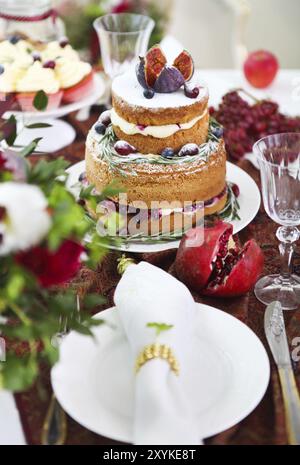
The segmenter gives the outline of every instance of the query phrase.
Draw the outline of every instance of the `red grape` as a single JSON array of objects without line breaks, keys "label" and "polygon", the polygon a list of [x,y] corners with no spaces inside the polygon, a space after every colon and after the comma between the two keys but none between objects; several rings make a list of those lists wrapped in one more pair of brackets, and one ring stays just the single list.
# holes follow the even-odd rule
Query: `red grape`
[{"label": "red grape", "polygon": [[288,117],[280,113],[278,103],[269,100],[257,101],[252,105],[242,98],[237,91],[227,93],[224,97],[218,109],[211,108],[210,113],[224,128],[224,138],[228,154],[235,159],[239,159],[244,156],[247,152],[251,152],[253,146],[256,141],[267,135],[285,132],[300,132],[300,117],[296,118]]}]

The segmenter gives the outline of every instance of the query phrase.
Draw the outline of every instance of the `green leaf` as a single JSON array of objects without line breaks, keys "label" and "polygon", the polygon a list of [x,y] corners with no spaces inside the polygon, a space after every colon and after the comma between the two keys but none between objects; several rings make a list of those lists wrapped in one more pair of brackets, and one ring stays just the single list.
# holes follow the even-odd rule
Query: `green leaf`
[{"label": "green leaf", "polygon": [[85,296],[83,304],[85,309],[89,310],[94,308],[105,303],[106,303],[106,298],[98,294],[94,293],[95,294],[88,294]]},{"label": "green leaf", "polygon": [[163,332],[167,331],[173,328],[175,326],[173,325],[169,325],[164,323],[160,323],[152,322],[153,323],[149,323],[145,326],[147,327],[155,329],[156,333],[156,336],[158,336]]},{"label": "green leaf", "polygon": [[46,109],[48,104],[48,98],[46,94],[43,90],[41,90],[37,92],[34,98],[33,103],[34,106],[37,110],[42,111]]},{"label": "green leaf", "polygon": [[3,128],[4,136],[5,140],[9,146],[13,146],[17,136],[17,126],[16,119],[14,115],[11,115],[5,124]]},{"label": "green leaf", "polygon": [[92,194],[92,192],[95,186],[92,184],[90,184],[90,185],[86,187],[82,187],[80,191],[79,198],[82,200],[88,200]]},{"label": "green leaf", "polygon": [[45,188],[47,193],[53,188],[53,184],[57,182],[58,177],[65,174],[65,170],[69,163],[60,157],[51,161],[47,161],[43,159],[39,160],[31,169],[28,176],[28,182],[34,184],[38,184],[41,188]]},{"label": "green leaf", "polygon": [[20,152],[20,156],[26,157],[34,152],[39,142],[43,139],[41,138],[35,138],[31,143],[24,147],[22,151]]},{"label": "green leaf", "polygon": [[7,356],[6,362],[0,364],[0,368],[2,376],[3,381],[3,385],[5,389],[16,392],[25,390],[31,386],[36,378],[38,373],[38,368],[36,359],[29,356],[23,357],[19,357],[12,353],[8,353]]},{"label": "green leaf", "polygon": [[53,365],[58,361],[59,357],[59,352],[51,343],[50,339],[46,338],[43,338],[43,344],[44,348],[43,352],[47,359],[51,366],[52,365]]},{"label": "green leaf", "polygon": [[14,273],[8,283],[6,289],[6,293],[8,298],[14,301],[20,294],[22,291],[25,285],[25,281],[24,276],[20,273],[18,274]]},{"label": "green leaf", "polygon": [[30,124],[25,126],[27,129],[31,129],[46,128],[52,127],[52,125],[47,123],[32,123],[34,124]]}]

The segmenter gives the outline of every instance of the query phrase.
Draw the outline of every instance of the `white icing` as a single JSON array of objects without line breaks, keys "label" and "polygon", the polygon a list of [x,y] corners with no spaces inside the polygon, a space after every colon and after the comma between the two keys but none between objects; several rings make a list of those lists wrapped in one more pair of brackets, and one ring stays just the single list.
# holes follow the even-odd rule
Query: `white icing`
[{"label": "white icing", "polygon": [[24,67],[19,66],[15,63],[11,64],[6,64],[4,68],[4,72],[0,75],[0,92],[7,93],[11,92],[15,92],[18,80],[24,75],[25,71]]},{"label": "white icing", "polygon": [[59,90],[59,83],[55,76],[55,74],[53,70],[49,68],[44,68],[40,62],[36,61],[25,73],[16,83],[16,90],[19,92],[36,92],[42,90],[48,94],[56,94]]},{"label": "white icing", "polygon": [[146,136],[150,136],[161,139],[169,137],[173,135],[180,130],[184,130],[192,128],[193,126],[207,114],[207,109],[199,116],[193,119],[186,123],[174,124],[155,126],[149,126],[143,127],[129,122],[124,119],[118,115],[114,108],[111,111],[111,118],[112,124],[119,127],[125,134],[130,135],[140,134]]},{"label": "white icing", "polygon": [[59,58],[56,63],[55,72],[56,76],[60,83],[61,89],[66,89],[71,87],[77,84],[81,81],[88,75],[91,73],[92,69],[91,65],[88,63],[80,61],[76,61],[63,58]]},{"label": "white icing", "polygon": [[[174,93],[162,94],[156,93],[152,99],[146,99],[143,95],[143,90],[144,90],[137,80],[135,72],[131,71],[114,78],[112,85],[112,92],[117,96],[128,103],[129,105],[152,109],[170,108],[174,108],[192,105],[203,100],[203,99],[208,97],[208,91],[207,87],[203,86],[200,87],[200,91],[198,97],[194,99],[189,98],[185,96],[183,87]],[[196,85],[201,85],[199,73],[195,73],[192,82]]]},{"label": "white icing", "polygon": [[59,57],[61,57],[70,60],[78,61],[80,60],[78,52],[75,51],[69,44],[64,47],[61,47],[58,41],[52,41],[46,45],[45,49],[41,51],[41,56],[43,61],[51,60],[55,60]]}]

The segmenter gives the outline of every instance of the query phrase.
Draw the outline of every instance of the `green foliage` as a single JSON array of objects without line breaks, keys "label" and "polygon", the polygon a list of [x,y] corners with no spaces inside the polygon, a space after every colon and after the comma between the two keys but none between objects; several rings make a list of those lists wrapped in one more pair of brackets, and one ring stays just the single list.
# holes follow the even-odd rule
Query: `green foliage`
[{"label": "green foliage", "polygon": [[20,154],[22,157],[26,157],[30,155],[34,152],[42,138],[35,138],[31,143],[24,147],[20,153]]},{"label": "green foliage", "polygon": [[44,91],[42,90],[41,90],[36,93],[36,94],[33,101],[33,104],[36,109],[40,111],[44,111],[47,108],[48,104],[48,97]]},{"label": "green foliage", "polygon": [[152,322],[145,325],[149,328],[153,328],[155,330],[156,336],[158,336],[163,332],[165,332],[170,330],[175,326],[173,325],[169,325],[165,323],[162,323]]},{"label": "green foliage", "polygon": [[[102,320],[92,318],[92,312],[106,300],[98,294],[81,295],[80,284],[73,284],[59,288],[42,288],[35,277],[17,262],[14,254],[6,256],[0,256],[0,334],[7,342],[6,362],[0,362],[0,387],[14,391],[21,391],[29,388],[38,376],[39,368],[41,362],[53,365],[58,359],[59,354],[56,346],[51,342],[56,334],[72,330],[88,336],[93,336],[93,327],[103,324]],[[35,156],[35,163],[31,163],[30,158],[26,158],[26,182],[40,187],[48,201],[48,210],[51,217],[51,227],[43,243],[50,250],[56,250],[65,239],[71,239],[85,245],[85,266],[95,267],[106,253],[107,247],[111,242],[109,238],[100,238],[96,232],[95,223],[87,214],[85,209],[66,188],[66,169],[68,164],[62,157],[49,161],[42,159],[37,161]],[[119,192],[116,184],[112,184],[99,195],[93,196],[93,189],[82,190],[81,197],[91,205],[96,205],[108,195],[115,195]],[[19,153],[21,161],[32,152],[40,140],[35,140]],[[0,180],[13,179],[13,174],[2,171]]]}]

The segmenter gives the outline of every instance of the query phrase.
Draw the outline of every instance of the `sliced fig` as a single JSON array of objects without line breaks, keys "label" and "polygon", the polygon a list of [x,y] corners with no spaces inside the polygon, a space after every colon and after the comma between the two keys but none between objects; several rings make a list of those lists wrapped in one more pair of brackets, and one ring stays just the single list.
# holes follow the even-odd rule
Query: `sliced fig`
[{"label": "sliced fig", "polygon": [[153,88],[156,81],[158,77],[162,71],[167,62],[167,60],[161,49],[159,45],[155,45],[148,51],[145,57],[144,69],[145,71],[145,79],[146,83],[149,87]]},{"label": "sliced fig", "polygon": [[154,86],[154,90],[159,93],[171,93],[177,91],[184,83],[184,79],[182,75],[178,69],[174,67],[165,66],[158,77],[156,81]]},{"label": "sliced fig", "polygon": [[139,62],[136,66],[136,73],[137,79],[139,83],[144,89],[148,89],[149,87],[146,82],[145,73],[145,61],[144,57],[139,57]]},{"label": "sliced fig", "polygon": [[185,50],[174,60],[173,66],[179,70],[183,76],[185,80],[185,81],[189,81],[192,77],[194,73],[194,63],[192,58],[190,54]]},{"label": "sliced fig", "polygon": [[[232,236],[233,230],[232,225],[220,222],[214,226],[200,231],[198,227],[189,231],[183,238],[179,247],[175,263],[175,267],[177,275],[186,285],[200,294],[224,298],[240,296],[248,292],[253,288],[263,269],[264,261],[264,256],[258,244],[253,240],[248,241],[242,249]],[[195,241],[200,237],[204,239],[200,243]]]}]

